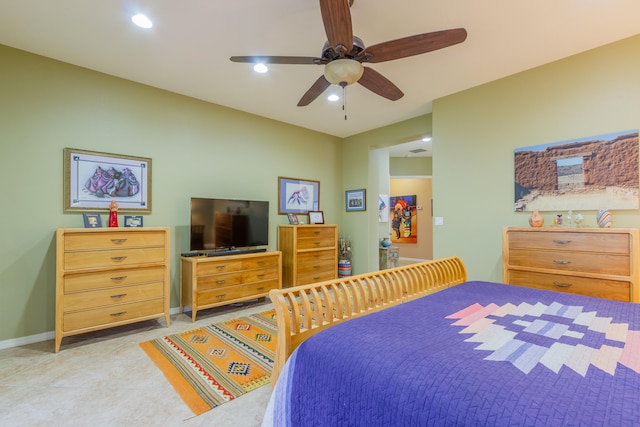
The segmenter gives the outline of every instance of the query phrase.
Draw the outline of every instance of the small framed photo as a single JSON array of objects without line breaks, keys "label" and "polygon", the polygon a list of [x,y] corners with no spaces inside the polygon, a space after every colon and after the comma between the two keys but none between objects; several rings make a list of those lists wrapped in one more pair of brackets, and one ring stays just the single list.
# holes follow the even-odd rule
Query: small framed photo
[{"label": "small framed photo", "polygon": [[293,214],[289,213],[290,214],[287,214],[289,222],[289,224],[296,225],[300,224],[298,219],[297,214]]},{"label": "small framed photo", "polygon": [[309,224],[324,224],[324,216],[323,211],[309,211]]},{"label": "small framed photo", "polygon": [[350,190],[345,192],[345,204],[347,212],[354,211],[366,211],[366,189],[360,189],[358,190]]},{"label": "small framed photo", "polygon": [[143,217],[139,215],[134,215],[136,216],[124,216],[124,226],[127,227],[143,227]]},{"label": "small framed photo", "polygon": [[102,227],[101,218],[100,214],[90,213],[83,213],[84,225],[85,228],[100,228]]}]

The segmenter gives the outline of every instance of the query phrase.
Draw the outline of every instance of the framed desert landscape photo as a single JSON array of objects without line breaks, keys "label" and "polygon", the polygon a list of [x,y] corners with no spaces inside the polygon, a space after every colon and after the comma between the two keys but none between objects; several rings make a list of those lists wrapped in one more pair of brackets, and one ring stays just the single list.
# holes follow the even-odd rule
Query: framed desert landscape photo
[{"label": "framed desert landscape photo", "polygon": [[569,211],[609,209],[614,210],[639,209],[639,166],[638,129],[520,148],[514,151],[514,178],[515,184],[514,211]]},{"label": "framed desert landscape photo", "polygon": [[89,211],[108,211],[110,202],[116,200],[120,212],[143,213],[151,213],[151,159],[149,158],[89,151],[69,148],[64,148],[64,157],[63,181],[64,189],[64,212]]}]

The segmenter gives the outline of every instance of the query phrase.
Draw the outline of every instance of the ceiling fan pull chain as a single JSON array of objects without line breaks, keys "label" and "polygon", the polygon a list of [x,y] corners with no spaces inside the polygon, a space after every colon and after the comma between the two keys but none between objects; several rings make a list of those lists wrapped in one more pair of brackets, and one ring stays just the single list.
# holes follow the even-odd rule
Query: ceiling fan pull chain
[{"label": "ceiling fan pull chain", "polygon": [[343,103],[342,108],[344,112],[344,117],[345,121],[347,120],[346,105],[346,84],[341,84],[343,91]]}]

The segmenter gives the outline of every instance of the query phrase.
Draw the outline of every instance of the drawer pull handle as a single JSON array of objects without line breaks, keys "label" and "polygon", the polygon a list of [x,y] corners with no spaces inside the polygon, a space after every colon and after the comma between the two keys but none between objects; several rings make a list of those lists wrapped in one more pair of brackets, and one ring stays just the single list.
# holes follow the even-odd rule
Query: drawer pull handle
[{"label": "drawer pull handle", "polygon": [[109,316],[115,317],[118,317],[123,316],[126,312],[127,311],[122,311],[124,312],[113,313]]},{"label": "drawer pull handle", "polygon": [[221,295],[217,295],[216,298],[221,299],[225,298],[226,296],[226,294],[219,294]]},{"label": "drawer pull handle", "polygon": [[256,289],[259,291],[261,291],[265,289],[265,287],[260,287]]},{"label": "drawer pull handle", "polygon": [[265,261],[258,261],[257,264],[262,265],[266,264],[265,263]]},{"label": "drawer pull handle", "polygon": [[117,244],[126,242],[127,240],[127,238],[122,238],[120,239],[111,239],[112,242]]},{"label": "drawer pull handle", "polygon": [[122,261],[128,257],[126,256],[120,256],[118,257],[112,257],[110,258],[114,261]]},{"label": "drawer pull handle", "polygon": [[316,235],[319,235],[320,233],[320,231],[314,231],[315,236]]},{"label": "drawer pull handle", "polygon": [[567,244],[571,243],[571,240],[564,240],[554,239],[553,242],[559,244]]},{"label": "drawer pull handle", "polygon": [[317,269],[321,268],[321,266],[317,265],[315,265],[314,268]]},{"label": "drawer pull handle", "polygon": [[569,287],[573,285],[570,283],[568,283],[555,281],[552,283],[556,286],[561,287]]},{"label": "drawer pull handle", "polygon": [[258,274],[257,276],[258,278],[262,278],[266,275],[264,274]]},{"label": "drawer pull handle", "polygon": [[111,280],[116,281],[121,281],[127,278],[129,276],[119,276],[117,277],[112,277]]},{"label": "drawer pull handle", "polygon": [[313,245],[320,245],[321,242],[317,241],[313,243],[315,244]]},{"label": "drawer pull handle", "polygon": [[226,280],[217,280],[216,283],[218,284],[222,284],[226,283]]},{"label": "drawer pull handle", "polygon": [[219,270],[225,269],[226,267],[226,265],[222,265],[221,266],[217,266],[215,267]]},{"label": "drawer pull handle", "polygon": [[114,299],[120,299],[126,296],[127,295],[125,292],[124,294],[112,295],[111,298]]},{"label": "drawer pull handle", "polygon": [[554,263],[558,264],[567,265],[565,264],[569,264],[572,262],[568,260],[553,260]]}]

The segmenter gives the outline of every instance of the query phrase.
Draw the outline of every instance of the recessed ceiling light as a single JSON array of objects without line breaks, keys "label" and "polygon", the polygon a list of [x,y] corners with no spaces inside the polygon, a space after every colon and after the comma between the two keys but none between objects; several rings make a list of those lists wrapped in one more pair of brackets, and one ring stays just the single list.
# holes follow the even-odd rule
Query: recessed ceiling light
[{"label": "recessed ceiling light", "polygon": [[334,94],[330,94],[327,98],[329,101],[334,102],[338,101],[341,98],[338,95]]},{"label": "recessed ceiling light", "polygon": [[426,137],[422,138],[423,143],[424,142],[428,142],[431,141],[431,137]]},{"label": "recessed ceiling light", "polygon": [[148,29],[152,27],[154,25],[153,24],[150,19],[146,16],[142,14],[137,14],[132,17],[132,21],[138,26],[142,28]]},{"label": "recessed ceiling light", "polygon": [[268,67],[263,63],[258,63],[253,67],[254,71],[255,71],[259,73],[265,73],[268,71]]}]

